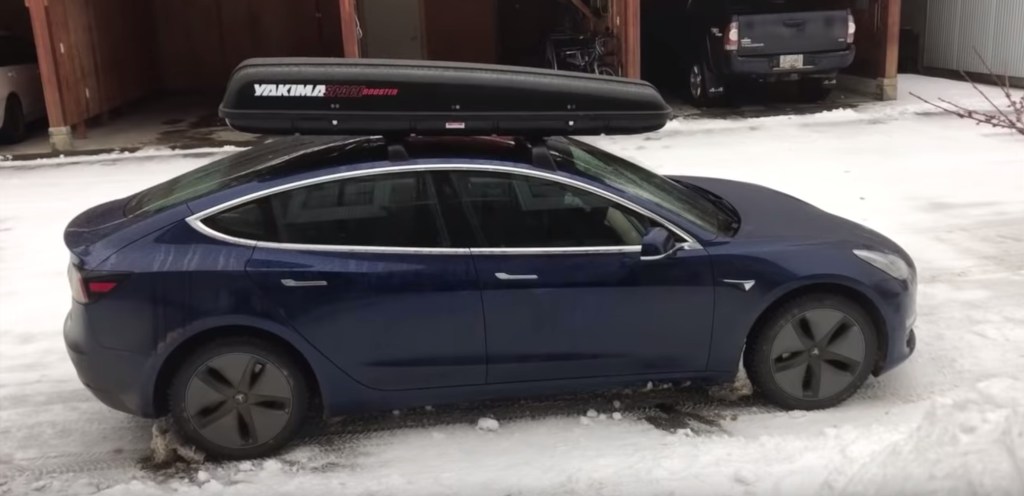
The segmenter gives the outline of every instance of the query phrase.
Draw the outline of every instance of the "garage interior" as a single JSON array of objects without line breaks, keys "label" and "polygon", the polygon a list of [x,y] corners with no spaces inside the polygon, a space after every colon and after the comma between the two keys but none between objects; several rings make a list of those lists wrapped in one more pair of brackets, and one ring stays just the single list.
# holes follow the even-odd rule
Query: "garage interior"
[{"label": "garage interior", "polygon": [[[36,44],[48,111],[50,147],[62,151],[88,147],[91,132],[136,111],[138,102],[171,101],[184,95],[200,99],[211,118],[231,70],[244,59],[257,56],[334,56],[427,59],[543,66],[547,36],[555,32],[580,29],[614,35],[614,45],[604,57],[622,76],[641,78],[641,0],[0,0],[0,29],[31,34]],[[858,20],[858,57],[848,79],[879,98],[894,96],[900,0],[848,0]]]}]

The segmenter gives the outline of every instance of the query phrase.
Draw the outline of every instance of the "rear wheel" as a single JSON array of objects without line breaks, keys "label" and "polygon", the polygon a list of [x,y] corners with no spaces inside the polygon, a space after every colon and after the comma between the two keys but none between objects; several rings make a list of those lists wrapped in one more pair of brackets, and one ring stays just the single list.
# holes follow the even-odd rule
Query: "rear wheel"
[{"label": "rear wheel", "polygon": [[214,458],[225,459],[241,459],[267,456],[289,443],[297,434],[309,410],[309,383],[295,359],[270,343],[256,339],[229,338],[212,342],[193,353],[179,368],[172,382],[170,394],[171,414],[177,429],[184,438]]},{"label": "rear wheel", "polygon": [[873,367],[877,348],[877,332],[870,318],[857,304],[845,298],[831,295],[813,295],[797,299],[785,305],[771,315],[759,329],[755,329],[748,341],[744,357],[744,367],[756,391],[768,401],[787,409],[812,410],[830,408],[848,399],[865,382]]},{"label": "rear wheel", "polygon": [[690,99],[695,106],[700,107],[709,107],[714,105],[719,102],[719,97],[714,97],[708,92],[709,84],[709,75],[705,64],[699,60],[691,64],[688,76],[688,86]]},{"label": "rear wheel", "polygon": [[16,143],[21,141],[25,138],[26,127],[25,118],[21,101],[17,95],[10,95],[5,104],[4,120],[0,129],[0,141],[11,143]]}]

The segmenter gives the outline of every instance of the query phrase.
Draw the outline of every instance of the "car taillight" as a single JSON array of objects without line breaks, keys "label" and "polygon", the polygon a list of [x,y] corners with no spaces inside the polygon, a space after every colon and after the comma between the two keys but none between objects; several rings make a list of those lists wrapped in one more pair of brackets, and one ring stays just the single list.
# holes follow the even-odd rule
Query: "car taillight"
[{"label": "car taillight", "polygon": [[67,272],[73,299],[79,303],[88,303],[88,293],[85,287],[84,281],[77,267],[73,264],[69,264]]},{"label": "car taillight", "polygon": [[95,301],[100,297],[113,291],[126,276],[125,274],[99,274],[95,276],[84,277],[78,267],[71,263],[68,268],[68,277],[74,301],[83,304],[87,304]]},{"label": "car taillight", "polygon": [[853,15],[849,13],[848,18],[848,30],[847,43],[853,44],[855,40],[856,28],[856,23]]},{"label": "car taillight", "polygon": [[734,20],[729,25],[725,39],[725,51],[734,51],[738,50],[740,37],[739,32],[739,22]]}]

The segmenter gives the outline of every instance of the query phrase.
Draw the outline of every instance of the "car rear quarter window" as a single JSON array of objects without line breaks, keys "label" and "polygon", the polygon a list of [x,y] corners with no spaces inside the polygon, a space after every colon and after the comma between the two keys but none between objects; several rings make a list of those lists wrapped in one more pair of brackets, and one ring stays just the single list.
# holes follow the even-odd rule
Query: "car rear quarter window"
[{"label": "car rear quarter window", "polygon": [[264,200],[260,200],[239,206],[217,214],[203,220],[204,225],[215,231],[231,237],[252,241],[275,241],[279,238],[276,233],[276,228],[273,224],[268,202]]},{"label": "car rear quarter window", "polygon": [[529,176],[501,173],[468,171],[451,173],[457,188],[460,201],[480,239],[480,246],[490,248],[547,248],[580,247],[640,246],[643,234],[650,226],[650,221],[606,198],[565,184]]}]

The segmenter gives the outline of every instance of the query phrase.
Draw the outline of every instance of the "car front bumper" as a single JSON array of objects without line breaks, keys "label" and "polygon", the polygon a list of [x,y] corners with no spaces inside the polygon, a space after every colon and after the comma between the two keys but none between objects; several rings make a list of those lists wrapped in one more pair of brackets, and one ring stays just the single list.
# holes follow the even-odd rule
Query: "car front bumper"
[{"label": "car front bumper", "polygon": [[917,316],[916,307],[916,273],[909,282],[892,282],[883,290],[883,294],[888,293],[884,312],[888,329],[888,337],[884,353],[873,372],[877,376],[889,371],[907,360],[915,352],[917,339],[915,329]]},{"label": "car front bumper", "polygon": [[152,396],[149,388],[145,386],[146,382],[147,357],[140,354],[107,348],[98,343],[91,335],[80,314],[73,309],[66,317],[63,330],[66,347],[70,358],[80,380],[92,394],[104,404],[116,410],[142,417],[150,418],[154,417]]}]

